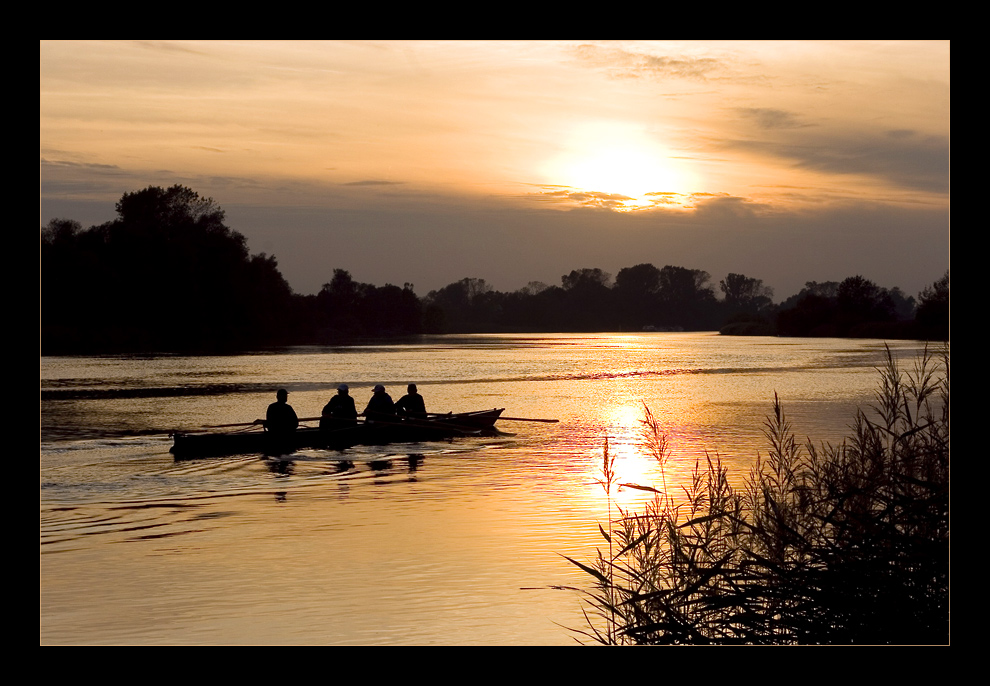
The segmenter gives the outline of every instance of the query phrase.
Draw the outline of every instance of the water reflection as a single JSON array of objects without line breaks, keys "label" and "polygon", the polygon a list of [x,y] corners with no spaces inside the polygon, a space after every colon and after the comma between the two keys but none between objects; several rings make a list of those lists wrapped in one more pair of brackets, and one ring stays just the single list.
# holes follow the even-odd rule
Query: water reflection
[{"label": "water reflection", "polygon": [[[597,526],[607,518],[607,501],[599,483],[606,436],[619,483],[667,487],[674,493],[689,482],[695,463],[716,452],[741,479],[763,446],[762,425],[776,390],[800,438],[831,439],[843,436],[857,404],[871,401],[883,342],[720,338],[708,334],[588,335],[440,337],[402,345],[221,357],[144,359],[44,358],[41,363],[41,630],[43,643],[296,643],[571,644],[562,626],[581,626],[581,605],[565,594],[519,593],[519,588],[581,582],[559,555],[583,557],[602,541]],[[299,416],[316,416],[341,381],[363,398],[375,383],[400,387],[416,381],[430,408],[442,412],[507,407],[507,416],[557,418],[560,424],[509,422],[498,437],[383,449],[370,447],[343,452],[301,451],[282,461],[249,456],[176,463],[169,454],[168,430],[250,421],[262,415],[275,388],[288,387]],[[641,442],[645,403],[669,438],[671,453],[663,472]],[[623,509],[653,495],[627,486],[613,493]],[[905,341],[894,345],[896,355],[910,358],[920,345]],[[273,605],[270,579],[285,580]]]},{"label": "water reflection", "polygon": [[271,473],[280,476],[291,476],[294,472],[294,463],[292,459],[288,457],[270,457],[265,460],[266,465]]},{"label": "water reflection", "polygon": [[327,473],[341,474],[349,471],[354,468],[354,463],[349,460],[342,459],[342,460],[331,461],[331,471]]},{"label": "water reflection", "polygon": [[[691,487],[694,471],[709,452],[700,435],[691,428],[691,421],[697,419],[688,414],[679,416],[683,424],[672,423],[667,415],[655,416],[664,444],[663,454],[659,455],[655,444],[651,442],[647,416],[654,411],[646,405],[617,407],[609,414],[599,448],[604,451],[604,443],[607,436],[609,454],[613,461],[616,487],[612,494],[614,501],[625,510],[638,506],[645,500],[652,500],[655,495],[670,495],[676,499],[681,497],[685,488]],[[590,479],[602,479],[601,464],[591,465]]]}]

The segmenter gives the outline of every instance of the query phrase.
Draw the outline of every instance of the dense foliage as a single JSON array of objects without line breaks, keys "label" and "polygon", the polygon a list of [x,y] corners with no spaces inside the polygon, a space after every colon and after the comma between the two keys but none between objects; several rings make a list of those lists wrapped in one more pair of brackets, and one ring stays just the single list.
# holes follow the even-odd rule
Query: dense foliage
[{"label": "dense foliage", "polygon": [[244,236],[226,226],[222,208],[179,184],[166,189],[153,187],[124,195],[116,205],[117,219],[85,230],[75,220],[53,219],[41,232],[41,349],[43,354],[127,351],[195,351],[242,350],[271,345],[332,343],[359,338],[438,333],[558,331],[719,330],[729,334],[914,337],[948,339],[949,273],[919,294],[920,304],[897,289],[883,289],[860,276],[821,285],[810,281],[800,293],[774,306],[773,292],[758,279],[732,273],[719,283],[720,299],[706,271],[670,265],[661,268],[645,263],[621,269],[615,277],[597,268],[576,269],[561,277],[560,286],[534,282],[515,292],[497,292],[482,279],[465,278],[417,298],[411,284],[378,286],[355,282],[347,271],[338,268],[316,296],[293,294],[273,256],[249,255]]},{"label": "dense foliage", "polygon": [[107,351],[119,349],[170,350],[188,348],[218,348],[279,341],[291,318],[292,295],[273,258],[248,254],[244,237],[224,225],[224,212],[210,199],[205,199],[187,188],[176,186],[166,189],[154,187],[124,195],[116,206],[118,219],[84,230],[74,221],[54,220],[41,232],[41,351]]},{"label": "dense foliage", "polygon": [[[905,379],[889,354],[873,412],[858,414],[852,435],[842,445],[800,448],[776,399],[765,430],[770,445],[767,461],[758,460],[744,490],[734,491],[718,458],[710,459],[706,468],[696,467],[693,486],[677,498],[663,485],[645,512],[622,512],[601,531],[609,547],[590,564],[570,560],[592,576],[593,589],[585,592],[593,610],[581,635],[606,644],[947,644],[949,640],[949,404],[948,349],[940,370],[927,353]],[[647,410],[644,446],[663,466],[670,456],[664,433]],[[602,482],[609,498],[615,481],[606,442]]]},{"label": "dense foliage", "polygon": [[[776,333],[787,336],[807,336],[905,338],[948,340],[948,309],[949,277],[947,271],[934,287],[927,288],[920,294],[921,304],[916,306],[915,298],[904,295],[898,288],[885,289],[860,276],[850,277],[841,282],[808,282],[804,289],[784,302],[776,310]],[[934,303],[944,297],[944,308],[938,309]],[[932,313],[926,319],[922,313]]]},{"label": "dense foliage", "polygon": [[124,195],[116,205],[117,219],[85,230],[75,221],[54,219],[41,231],[41,354],[141,351],[210,352],[251,349],[265,346],[335,341],[347,337],[421,333],[422,306],[410,288],[357,284],[340,269],[317,296],[294,295],[272,255],[249,255],[244,236],[224,225],[224,212],[212,201],[179,184],[167,189],[153,187]]}]

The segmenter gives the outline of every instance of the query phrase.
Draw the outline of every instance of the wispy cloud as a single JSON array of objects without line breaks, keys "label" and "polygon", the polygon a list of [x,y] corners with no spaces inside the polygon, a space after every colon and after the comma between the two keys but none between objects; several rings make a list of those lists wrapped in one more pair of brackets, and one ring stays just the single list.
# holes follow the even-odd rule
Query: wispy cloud
[{"label": "wispy cloud", "polygon": [[382,186],[403,185],[403,182],[375,179],[369,179],[365,180],[362,180],[345,183],[341,185],[354,187],[367,186]]},{"label": "wispy cloud", "polygon": [[711,57],[694,57],[682,55],[653,54],[648,52],[593,44],[583,44],[574,48],[574,55],[584,63],[606,71],[610,76],[620,78],[680,78],[698,80],[705,80],[725,68],[721,60]]},{"label": "wispy cloud", "polygon": [[854,175],[877,178],[904,189],[940,194],[949,192],[950,149],[948,136],[925,135],[903,130],[875,131],[829,132],[820,130],[780,139],[733,140],[726,142],[727,147],[747,150],[785,161],[796,168],[821,172],[832,175]]},{"label": "wispy cloud", "polygon": [[738,111],[742,117],[754,121],[761,129],[790,129],[806,127],[812,125],[801,121],[799,116],[794,113],[783,110],[771,108],[738,108]]}]

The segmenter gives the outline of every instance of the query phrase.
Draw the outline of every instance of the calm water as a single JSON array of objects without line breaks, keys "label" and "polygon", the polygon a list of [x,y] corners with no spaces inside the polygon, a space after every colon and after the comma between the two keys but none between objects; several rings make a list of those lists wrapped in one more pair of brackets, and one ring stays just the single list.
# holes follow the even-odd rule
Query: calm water
[{"label": "calm water", "polygon": [[[776,391],[798,437],[837,443],[845,434],[856,407],[870,404],[884,355],[883,341],[720,337],[714,334],[654,333],[635,335],[547,335],[434,337],[409,345],[295,349],[279,353],[221,357],[134,357],[40,358],[40,640],[42,644],[297,644],[537,645],[575,644],[565,627],[584,628],[580,598],[551,585],[585,585],[585,576],[560,556],[590,559],[601,540],[597,525],[607,518],[600,477],[603,438],[608,435],[621,482],[658,484],[659,474],[637,445],[644,402],[668,431],[673,449],[667,483],[684,480],[697,459],[716,452],[740,481],[765,445],[761,429]],[[333,452],[303,451],[281,461],[248,456],[175,462],[169,454],[169,431],[258,419],[281,386],[301,417],[315,417],[340,382],[349,383],[360,410],[380,382],[398,399],[407,383],[417,383],[430,411],[461,411],[505,407],[507,417],[560,419],[557,424],[503,420],[500,437]],[[901,341],[889,344],[906,371],[924,344]],[[626,488],[616,498],[631,508],[643,495]]]}]

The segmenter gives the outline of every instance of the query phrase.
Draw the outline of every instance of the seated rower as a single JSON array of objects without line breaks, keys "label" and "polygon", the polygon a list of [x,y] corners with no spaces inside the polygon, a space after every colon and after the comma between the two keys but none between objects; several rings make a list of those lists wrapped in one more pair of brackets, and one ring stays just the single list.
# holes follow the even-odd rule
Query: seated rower
[{"label": "seated rower", "polygon": [[299,423],[298,418],[292,406],[287,403],[288,392],[284,389],[279,389],[276,394],[277,401],[268,405],[264,426],[265,430],[273,434],[282,435],[292,434],[297,428]]},{"label": "seated rower", "polygon": [[340,384],[337,389],[337,394],[330,399],[321,412],[320,426],[321,430],[333,430],[355,425],[357,421],[357,413],[353,398],[349,396],[349,390],[347,384]]},{"label": "seated rower", "polygon": [[373,388],[373,395],[363,413],[363,414],[369,421],[396,422],[395,409],[395,405],[389,394],[387,394],[383,385],[379,384]]},{"label": "seated rower", "polygon": [[421,419],[425,419],[427,416],[424,398],[418,393],[416,384],[409,384],[407,388],[407,394],[395,403],[396,412],[399,416],[408,418]]},{"label": "seated rower", "polygon": [[279,389],[276,394],[277,400],[268,406],[265,420],[259,420],[254,423],[261,422],[269,438],[266,450],[268,454],[277,455],[291,452],[295,449],[294,438],[299,422],[298,418],[292,406],[287,403],[288,392],[284,389]]}]

